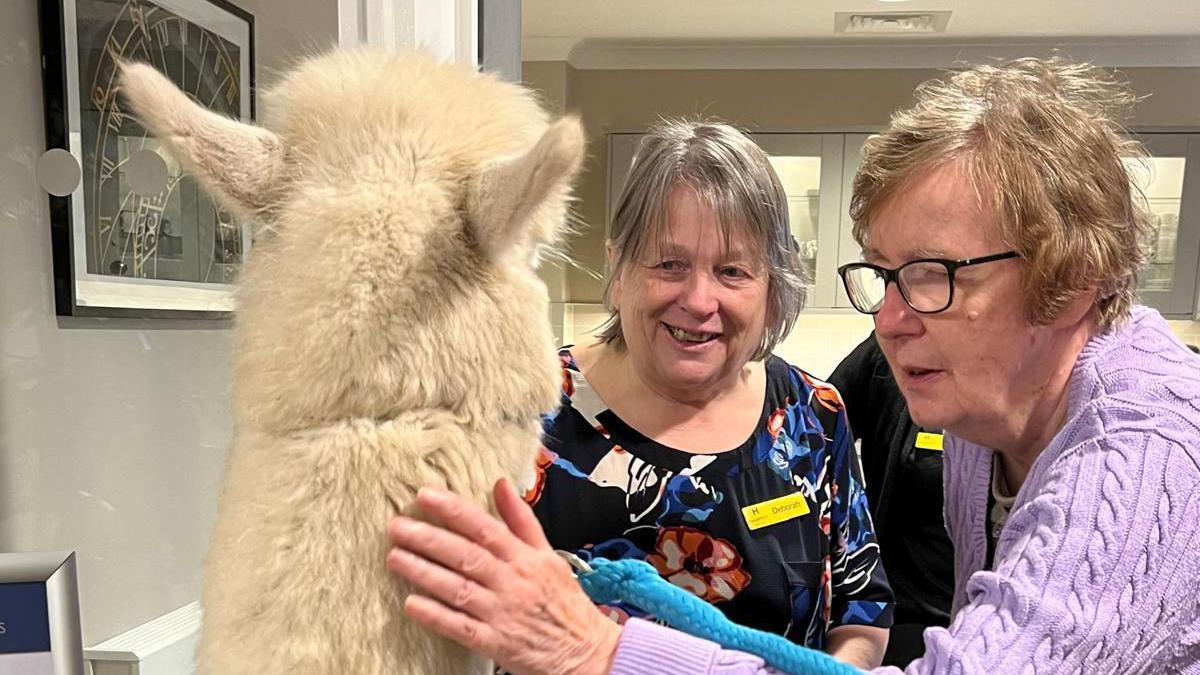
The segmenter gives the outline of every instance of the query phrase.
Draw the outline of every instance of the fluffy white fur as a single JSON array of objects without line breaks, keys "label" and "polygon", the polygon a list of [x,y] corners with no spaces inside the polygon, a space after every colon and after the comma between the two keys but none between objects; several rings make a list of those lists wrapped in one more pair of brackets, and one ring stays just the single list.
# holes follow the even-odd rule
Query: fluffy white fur
[{"label": "fluffy white fur", "polygon": [[495,479],[528,477],[538,448],[539,414],[557,406],[558,368],[547,318],[547,292],[532,269],[536,245],[554,241],[565,221],[570,185],[581,163],[584,137],[577,119],[552,123],[526,90],[464,67],[436,64],[419,55],[394,56],[368,51],[337,51],[303,62],[264,96],[267,118],[261,128],[220,117],[197,106],[150,66],[124,65],[121,88],[141,121],[223,202],[271,231],[251,252],[241,280],[234,365],[235,438],[204,578],[204,623],[198,656],[200,674],[451,674],[488,672],[488,664],[407,621],[401,609],[404,591],[385,570],[386,524],[397,509],[408,510],[419,485],[446,487],[485,502]]}]

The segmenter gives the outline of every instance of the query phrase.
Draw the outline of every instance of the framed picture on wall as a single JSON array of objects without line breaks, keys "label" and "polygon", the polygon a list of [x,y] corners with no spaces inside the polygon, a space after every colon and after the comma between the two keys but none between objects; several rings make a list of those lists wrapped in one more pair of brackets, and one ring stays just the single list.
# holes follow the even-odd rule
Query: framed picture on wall
[{"label": "framed picture on wall", "polygon": [[74,552],[0,554],[0,675],[84,675],[76,565]]},{"label": "framed picture on wall", "polygon": [[78,163],[78,179],[71,192],[50,198],[56,309],[58,315],[183,318],[227,317],[234,307],[233,286],[251,243],[250,227],[216,204],[125,108],[117,88],[118,61],[138,61],[154,65],[194,100],[224,115],[247,121],[254,120],[254,21],[251,15],[225,0],[39,0],[47,147],[70,163],[65,151]]}]

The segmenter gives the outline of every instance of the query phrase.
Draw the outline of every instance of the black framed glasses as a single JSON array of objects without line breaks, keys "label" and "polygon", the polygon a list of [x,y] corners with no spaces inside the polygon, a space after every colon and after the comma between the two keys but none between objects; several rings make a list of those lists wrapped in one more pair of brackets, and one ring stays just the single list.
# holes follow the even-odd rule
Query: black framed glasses
[{"label": "black framed glasses", "polygon": [[953,302],[955,273],[960,268],[1020,257],[1016,250],[1003,253],[961,260],[930,258],[913,260],[895,269],[890,269],[864,262],[849,263],[837,268],[852,304],[857,311],[872,315],[878,313],[882,306],[888,284],[894,282],[906,303],[916,312],[928,314],[945,311]]}]

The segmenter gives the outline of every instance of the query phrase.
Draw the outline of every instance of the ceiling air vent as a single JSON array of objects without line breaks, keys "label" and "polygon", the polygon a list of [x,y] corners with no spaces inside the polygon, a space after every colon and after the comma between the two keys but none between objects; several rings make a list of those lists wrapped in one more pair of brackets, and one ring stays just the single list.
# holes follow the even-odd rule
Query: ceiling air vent
[{"label": "ceiling air vent", "polygon": [[930,11],[862,12],[835,12],[835,33],[854,34],[925,34],[944,33],[952,12],[948,11]]}]

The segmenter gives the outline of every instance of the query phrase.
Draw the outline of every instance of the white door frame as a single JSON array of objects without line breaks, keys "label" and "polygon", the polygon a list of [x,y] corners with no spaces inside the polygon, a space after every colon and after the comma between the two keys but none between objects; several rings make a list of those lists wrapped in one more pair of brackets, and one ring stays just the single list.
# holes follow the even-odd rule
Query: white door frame
[{"label": "white door frame", "polygon": [[464,63],[478,67],[478,0],[338,0],[338,27],[339,47],[367,45],[391,51],[416,47],[424,48],[439,59]]}]

